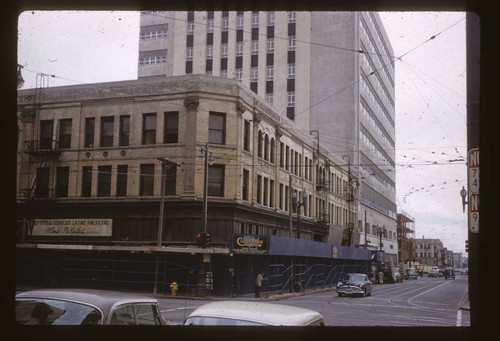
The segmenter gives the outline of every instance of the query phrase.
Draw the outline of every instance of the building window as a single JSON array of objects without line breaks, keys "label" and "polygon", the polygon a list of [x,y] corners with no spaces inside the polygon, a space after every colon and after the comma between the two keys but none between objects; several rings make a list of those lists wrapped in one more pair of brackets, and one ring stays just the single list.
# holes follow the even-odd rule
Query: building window
[{"label": "building window", "polygon": [[85,121],[85,133],[84,144],[84,148],[93,148],[94,144],[95,123],[95,118],[86,118]]},{"label": "building window", "polygon": [[[176,182],[177,170],[177,166],[174,165],[168,169],[165,176],[166,176],[165,181],[166,179],[165,186],[165,194],[168,195],[176,195]],[[163,166],[162,169],[164,169]]]},{"label": "building window", "polygon": [[252,15],[252,27],[258,27],[259,25],[259,13],[257,12],[253,12]]},{"label": "building window", "polygon": [[275,23],[275,12],[268,12],[268,26],[273,26]]},{"label": "building window", "polygon": [[217,196],[221,197],[224,196],[224,176],[225,170],[224,165],[214,165],[209,167],[208,172],[208,190],[207,195],[212,196]]},{"label": "building window", "polygon": [[228,31],[229,23],[229,18],[227,17],[223,17],[222,20],[222,29],[223,33],[224,31]]},{"label": "building window", "polygon": [[209,112],[209,133],[208,142],[216,144],[225,144],[225,120],[226,114],[217,112]]},{"label": "building window", "polygon": [[187,47],[186,52],[186,60],[188,61],[192,61],[193,59],[193,47]]},{"label": "building window", "polygon": [[58,122],[60,123],[59,132],[59,136],[58,147],[61,148],[70,148],[71,146],[71,135],[72,123],[72,119],[62,119]]},{"label": "building window", "polygon": [[46,150],[52,150],[53,128],[53,120],[44,120],[40,121],[40,134],[39,149]]},{"label": "building window", "polygon": [[245,169],[243,171],[243,180],[242,195],[242,199],[248,201],[249,199],[249,171]]},{"label": "building window", "polygon": [[213,18],[209,18],[207,21],[207,33],[213,33],[214,31],[214,20]]},{"label": "building window", "polygon": [[228,54],[228,45],[227,43],[223,43],[222,45],[221,43],[221,58],[227,58]]},{"label": "building window", "polygon": [[256,192],[257,197],[256,199],[258,204],[261,204],[262,202],[262,177],[261,175],[257,175],[257,179]]},{"label": "building window", "polygon": [[268,65],[266,68],[266,80],[269,81],[273,81],[274,75],[274,66],[272,65]]},{"label": "building window", "polygon": [[129,144],[130,121],[130,116],[128,115],[123,115],[125,116],[120,116],[120,126],[119,145],[122,146],[128,146]]},{"label": "building window", "polygon": [[252,67],[251,70],[251,82],[257,82],[258,80],[258,68],[256,67]]},{"label": "building window", "polygon": [[98,181],[97,186],[98,184],[97,195],[99,197],[109,197],[111,192],[111,170],[112,170],[111,166],[98,166]]},{"label": "building window", "polygon": [[295,79],[295,65],[294,63],[290,63],[289,65],[288,63],[288,79]]},{"label": "building window", "polygon": [[288,92],[287,97],[287,106],[290,107],[294,107],[295,105],[295,93],[293,92]]},{"label": "building window", "polygon": [[258,135],[257,147],[258,147],[257,153],[258,157],[262,157],[263,151],[263,135],[262,131],[259,130]]},{"label": "building window", "polygon": [[220,71],[220,77],[227,78],[227,69],[224,69]]},{"label": "building window", "polygon": [[279,186],[279,209],[283,209],[283,184],[280,183]]},{"label": "building window", "polygon": [[140,39],[143,40],[166,38],[168,35],[168,24],[164,24],[160,25],[142,26],[140,29]]},{"label": "building window", "polygon": [[243,41],[242,43],[241,41],[236,43],[236,56],[243,56]]},{"label": "building window", "polygon": [[140,184],[139,195],[142,196],[149,196],[153,195],[154,191],[154,164],[141,164],[140,167]]},{"label": "building window", "polygon": [[207,48],[207,59],[212,59],[213,57],[213,45],[208,45]]},{"label": "building window", "polygon": [[239,81],[243,80],[242,79],[242,70],[243,69],[239,68],[235,70],[236,79]]},{"label": "building window", "polygon": [[176,110],[175,112],[165,112],[164,121],[164,143],[178,143],[178,120],[179,114]]},{"label": "building window", "polygon": [[83,167],[82,168],[82,192],[81,196],[84,197],[89,197],[91,196],[92,178],[92,166],[85,166]]},{"label": "building window", "polygon": [[194,26],[195,26],[194,22],[188,22],[187,34],[189,35],[193,35],[194,33]]},{"label": "building window", "polygon": [[156,113],[149,113],[147,114],[143,114],[143,133],[142,144],[146,145],[147,144],[155,144],[156,142]]},{"label": "building window", "polygon": [[55,192],[56,197],[67,197],[68,195],[69,172],[69,167],[57,167],[56,170],[56,194]]},{"label": "building window", "polygon": [[167,59],[167,51],[166,49],[164,50],[145,51],[139,53],[139,65],[141,66],[159,64],[166,63]]},{"label": "building window", "polygon": [[268,178],[264,177],[263,180],[263,205],[268,205]]},{"label": "building window", "polygon": [[268,38],[267,41],[267,53],[273,53],[274,51],[274,38]]},{"label": "building window", "polygon": [[246,151],[250,151],[250,122],[246,120],[244,120],[244,125],[243,144],[243,149]]},{"label": "building window", "polygon": [[270,147],[270,162],[274,164],[275,162],[275,148],[276,146],[274,138],[271,138]]},{"label": "building window", "polygon": [[259,46],[258,40],[253,40],[251,44],[251,53],[252,55],[256,55],[258,54]]},{"label": "building window", "polygon": [[269,138],[267,134],[266,134],[264,138],[264,159],[268,161],[269,159]]},{"label": "building window", "polygon": [[114,128],[114,117],[112,116],[108,116],[106,117],[102,117],[101,120],[101,131],[100,146],[103,147],[108,147],[113,146]]},{"label": "building window", "polygon": [[273,106],[273,100],[274,98],[273,93],[267,93],[266,96],[266,102],[271,106]]},{"label": "building window", "polygon": [[48,198],[49,196],[49,182],[50,168],[48,167],[41,167],[36,169],[36,182],[35,197],[38,198]]},{"label": "building window", "polygon": [[288,22],[291,23],[295,23],[296,21],[296,12],[292,11],[294,12],[288,12]]},{"label": "building window", "polygon": [[237,15],[237,29],[243,29],[244,21],[244,16],[242,15]]},{"label": "building window", "polygon": [[288,41],[288,51],[295,51],[296,45],[296,41],[295,36],[289,36]]},{"label": "building window", "polygon": [[274,180],[269,180],[269,205],[270,207],[274,207]]},{"label": "building window", "polygon": [[128,166],[126,165],[118,165],[117,168],[117,181],[116,192],[116,196],[126,196],[127,194],[127,188],[128,170]]}]

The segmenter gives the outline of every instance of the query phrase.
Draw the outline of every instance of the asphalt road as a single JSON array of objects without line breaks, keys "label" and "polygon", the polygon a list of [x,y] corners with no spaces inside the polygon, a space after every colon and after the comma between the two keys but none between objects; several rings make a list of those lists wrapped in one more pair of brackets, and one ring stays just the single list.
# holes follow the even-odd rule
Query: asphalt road
[{"label": "asphalt road", "polygon": [[[470,315],[468,310],[463,310],[460,306],[467,289],[467,276],[458,274],[456,280],[446,280],[442,278],[429,278],[425,277],[414,280],[406,280],[402,283],[375,285],[371,296],[363,297],[338,297],[334,290],[299,296],[294,296],[282,299],[275,297],[264,298],[260,300],[275,303],[307,308],[320,312],[324,316],[325,326],[421,326],[436,327],[440,326],[463,327],[470,326]],[[203,300],[159,298],[161,311],[170,324],[180,324],[197,307],[214,299]],[[259,300],[251,297],[239,297],[240,300]]]}]

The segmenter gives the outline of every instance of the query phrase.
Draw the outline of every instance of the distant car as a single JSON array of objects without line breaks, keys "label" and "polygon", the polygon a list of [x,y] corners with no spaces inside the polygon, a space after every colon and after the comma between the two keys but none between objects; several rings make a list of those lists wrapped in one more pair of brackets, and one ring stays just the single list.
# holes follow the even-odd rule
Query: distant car
[{"label": "distant car", "polygon": [[22,325],[167,325],[159,309],[159,304],[156,299],[143,295],[103,290],[81,289],[42,289],[27,291],[17,294],[15,300],[15,311],[16,321]]},{"label": "distant car", "polygon": [[337,286],[337,290],[338,296],[346,296],[359,295],[363,297],[371,294],[373,286],[371,282],[366,274],[358,273],[351,273],[349,274],[345,274],[342,281],[338,282]]},{"label": "distant car", "polygon": [[395,268],[394,270],[395,278],[395,282],[397,282],[401,283],[403,281],[403,277],[401,273],[399,268]]},{"label": "distant car", "polygon": [[222,326],[324,326],[323,316],[319,313],[313,310],[278,304],[260,302],[244,301],[220,301],[206,304],[199,307],[192,312],[185,321],[183,325]]},{"label": "distant car", "polygon": [[438,270],[431,270],[430,272],[429,270],[428,277],[433,278],[441,277],[440,276]]},{"label": "distant car", "polygon": [[444,272],[444,275],[445,279],[446,279],[450,278],[455,279],[455,273],[453,268],[446,268]]},{"label": "distant car", "polygon": [[410,278],[416,279],[418,278],[418,274],[416,270],[417,269],[411,268],[407,268],[405,274],[405,279],[412,279]]}]

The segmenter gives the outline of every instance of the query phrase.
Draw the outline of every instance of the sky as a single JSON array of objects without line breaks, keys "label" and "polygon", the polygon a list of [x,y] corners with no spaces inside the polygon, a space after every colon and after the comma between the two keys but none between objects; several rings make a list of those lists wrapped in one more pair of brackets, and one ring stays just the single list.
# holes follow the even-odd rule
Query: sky
[{"label": "sky", "polygon": [[[459,193],[462,186],[467,187],[466,81],[465,12],[381,12],[380,15],[397,59],[395,63],[396,77],[396,187],[398,212],[403,212],[414,218],[415,238],[440,238],[446,248],[455,252],[464,252],[467,235],[467,215],[462,210],[462,201]],[[37,85],[60,86],[137,79],[139,23],[139,12],[27,11],[20,14],[18,21],[18,64],[23,65],[24,89],[33,88]],[[50,75],[42,78],[39,73]]]}]

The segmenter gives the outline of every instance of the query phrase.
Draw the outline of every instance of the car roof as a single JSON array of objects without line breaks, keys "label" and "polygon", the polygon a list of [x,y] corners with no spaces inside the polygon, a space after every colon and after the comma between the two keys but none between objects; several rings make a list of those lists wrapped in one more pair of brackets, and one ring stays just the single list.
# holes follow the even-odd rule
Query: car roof
[{"label": "car roof", "polygon": [[278,304],[274,304],[261,302],[243,301],[219,301],[206,304],[198,308],[189,315],[189,317],[215,317],[242,320],[277,326],[297,326],[308,325],[314,322],[323,320],[323,316],[318,312],[308,309]]},{"label": "car roof", "polygon": [[138,302],[147,303],[157,303],[158,301],[154,298],[142,294],[106,290],[84,289],[75,289],[64,288],[60,289],[39,289],[22,292],[17,294],[15,298],[36,298],[55,299],[90,304],[102,310],[106,318],[113,306],[122,304]]}]

